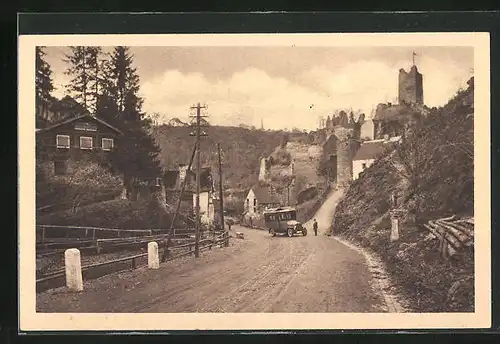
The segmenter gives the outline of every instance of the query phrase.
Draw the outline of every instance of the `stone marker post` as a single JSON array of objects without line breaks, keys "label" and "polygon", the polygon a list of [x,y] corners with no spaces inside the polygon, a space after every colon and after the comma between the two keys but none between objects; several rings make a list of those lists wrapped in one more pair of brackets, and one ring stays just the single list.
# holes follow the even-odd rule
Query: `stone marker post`
[{"label": "stone marker post", "polygon": [[75,248],[65,250],[65,263],[66,285],[69,291],[83,291],[83,285],[81,265],[80,251]]},{"label": "stone marker post", "polygon": [[398,241],[399,239],[399,214],[395,211],[391,211],[391,231],[390,240],[391,242]]},{"label": "stone marker post", "polygon": [[148,268],[153,269],[158,269],[159,267],[159,261],[158,244],[155,242],[149,242],[148,245]]}]

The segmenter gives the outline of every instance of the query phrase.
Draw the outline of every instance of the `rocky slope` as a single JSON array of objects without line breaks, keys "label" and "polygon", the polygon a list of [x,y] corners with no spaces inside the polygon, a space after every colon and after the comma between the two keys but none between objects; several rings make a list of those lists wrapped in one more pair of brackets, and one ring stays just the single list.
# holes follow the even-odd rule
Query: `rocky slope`
[{"label": "rocky slope", "polygon": [[[439,258],[438,241],[430,237],[428,232],[422,224],[429,220],[455,214],[459,216],[474,216],[473,114],[474,110],[473,97],[474,84],[472,78],[467,89],[459,91],[444,107],[434,110],[423,118],[418,129],[414,128],[415,141],[407,141],[391,153],[387,153],[363,173],[358,180],[351,183],[337,209],[331,228],[332,233],[368,248],[381,256],[395,280],[405,287],[414,310],[424,312],[474,311],[474,250],[465,250],[448,262]],[[399,207],[404,213],[399,242],[390,243],[390,197],[393,192],[400,195]],[[413,166],[417,172],[413,180],[396,168],[405,158],[412,157]]]}]

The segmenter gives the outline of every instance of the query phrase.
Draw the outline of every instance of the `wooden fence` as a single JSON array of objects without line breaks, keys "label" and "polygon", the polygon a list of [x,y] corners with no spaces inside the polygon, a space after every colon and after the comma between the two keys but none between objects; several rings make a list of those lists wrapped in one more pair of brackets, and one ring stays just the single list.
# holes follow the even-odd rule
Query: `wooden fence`
[{"label": "wooden fence", "polygon": [[[146,264],[139,264],[140,261],[147,260],[148,252],[140,254],[99,263],[82,266],[82,275],[84,279],[94,279],[112,273],[128,269],[133,269]],[[65,269],[61,269],[45,274],[36,280],[36,291],[40,292],[65,285]],[[178,253],[172,255],[168,255],[167,261],[169,261],[194,254],[195,241],[192,241],[188,243],[170,246],[168,251],[178,251]],[[222,248],[228,239],[225,231],[211,238],[204,239],[199,241],[199,251],[210,250],[215,246],[220,245]],[[159,247],[163,246],[163,242],[159,241]],[[146,242],[154,241],[153,239]]]},{"label": "wooden fence", "polygon": [[[43,243],[50,242],[50,238],[57,238],[58,241],[64,238],[83,239],[83,238],[95,240],[101,238],[114,238],[143,237],[158,234],[168,233],[170,229],[131,229],[109,228],[81,226],[59,225],[36,225],[36,229],[37,243]],[[173,237],[177,236],[188,235],[194,233],[195,228],[178,228],[173,230]]]},{"label": "wooden fence", "polygon": [[424,225],[439,241],[439,248],[442,258],[446,259],[460,252],[465,248],[470,247],[474,245],[474,219],[472,218],[455,219],[455,215],[431,221]]}]

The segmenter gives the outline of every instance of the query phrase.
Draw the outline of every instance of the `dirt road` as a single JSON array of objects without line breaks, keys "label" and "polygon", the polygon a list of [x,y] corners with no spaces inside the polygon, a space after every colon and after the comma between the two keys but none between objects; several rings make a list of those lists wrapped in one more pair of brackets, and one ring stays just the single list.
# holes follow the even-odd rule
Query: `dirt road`
[{"label": "dirt road", "polygon": [[151,313],[172,312],[387,312],[383,297],[372,287],[373,281],[363,256],[332,238],[323,235],[327,228],[335,206],[341,195],[334,192],[315,216],[319,223],[320,235],[314,236],[311,225],[307,224],[309,231],[306,237],[300,235],[290,238],[283,236],[271,237],[266,231],[233,226],[233,230],[245,233],[245,239],[231,239],[231,247],[203,252],[198,260],[192,257],[162,264],[159,270],[150,270],[143,268],[106,276],[86,283],[82,293],[66,293],[64,289],[54,290],[37,295],[37,312],[146,312]]}]

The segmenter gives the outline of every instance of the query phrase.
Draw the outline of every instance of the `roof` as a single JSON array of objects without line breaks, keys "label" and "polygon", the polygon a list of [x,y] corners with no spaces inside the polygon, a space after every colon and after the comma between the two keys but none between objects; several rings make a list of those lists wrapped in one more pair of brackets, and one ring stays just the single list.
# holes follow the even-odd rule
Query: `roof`
[{"label": "roof", "polygon": [[88,114],[84,114],[86,115],[83,115],[64,120],[60,122],[46,128],[41,129],[37,132],[46,132],[66,124],[71,123],[75,121],[80,120],[85,118],[93,120],[103,125],[104,125],[122,135],[123,135],[123,132],[117,128],[98,118],[90,115]]},{"label": "roof", "polygon": [[388,142],[382,139],[380,140],[366,141],[361,145],[352,161],[366,160],[375,159],[383,153],[386,148],[391,147],[394,142],[398,140],[398,138],[391,138]]},{"label": "roof", "polygon": [[268,188],[257,185],[251,188],[251,189],[254,193],[259,203],[263,204],[280,203],[281,203],[279,198],[277,196],[273,195],[270,194]]},{"label": "roof", "polygon": [[[203,167],[200,171],[200,186],[202,190],[212,189],[213,185],[212,180],[211,167]],[[173,169],[164,171],[164,182],[167,188],[175,188],[177,183],[178,178],[180,173],[179,169]],[[186,176],[188,184],[191,183],[195,183],[196,177],[196,172],[192,170],[186,172]]]},{"label": "roof", "polygon": [[265,210],[264,213],[268,213],[273,212],[273,213],[277,212],[281,212],[296,211],[296,208],[290,207],[280,207],[276,208],[270,208]]}]

